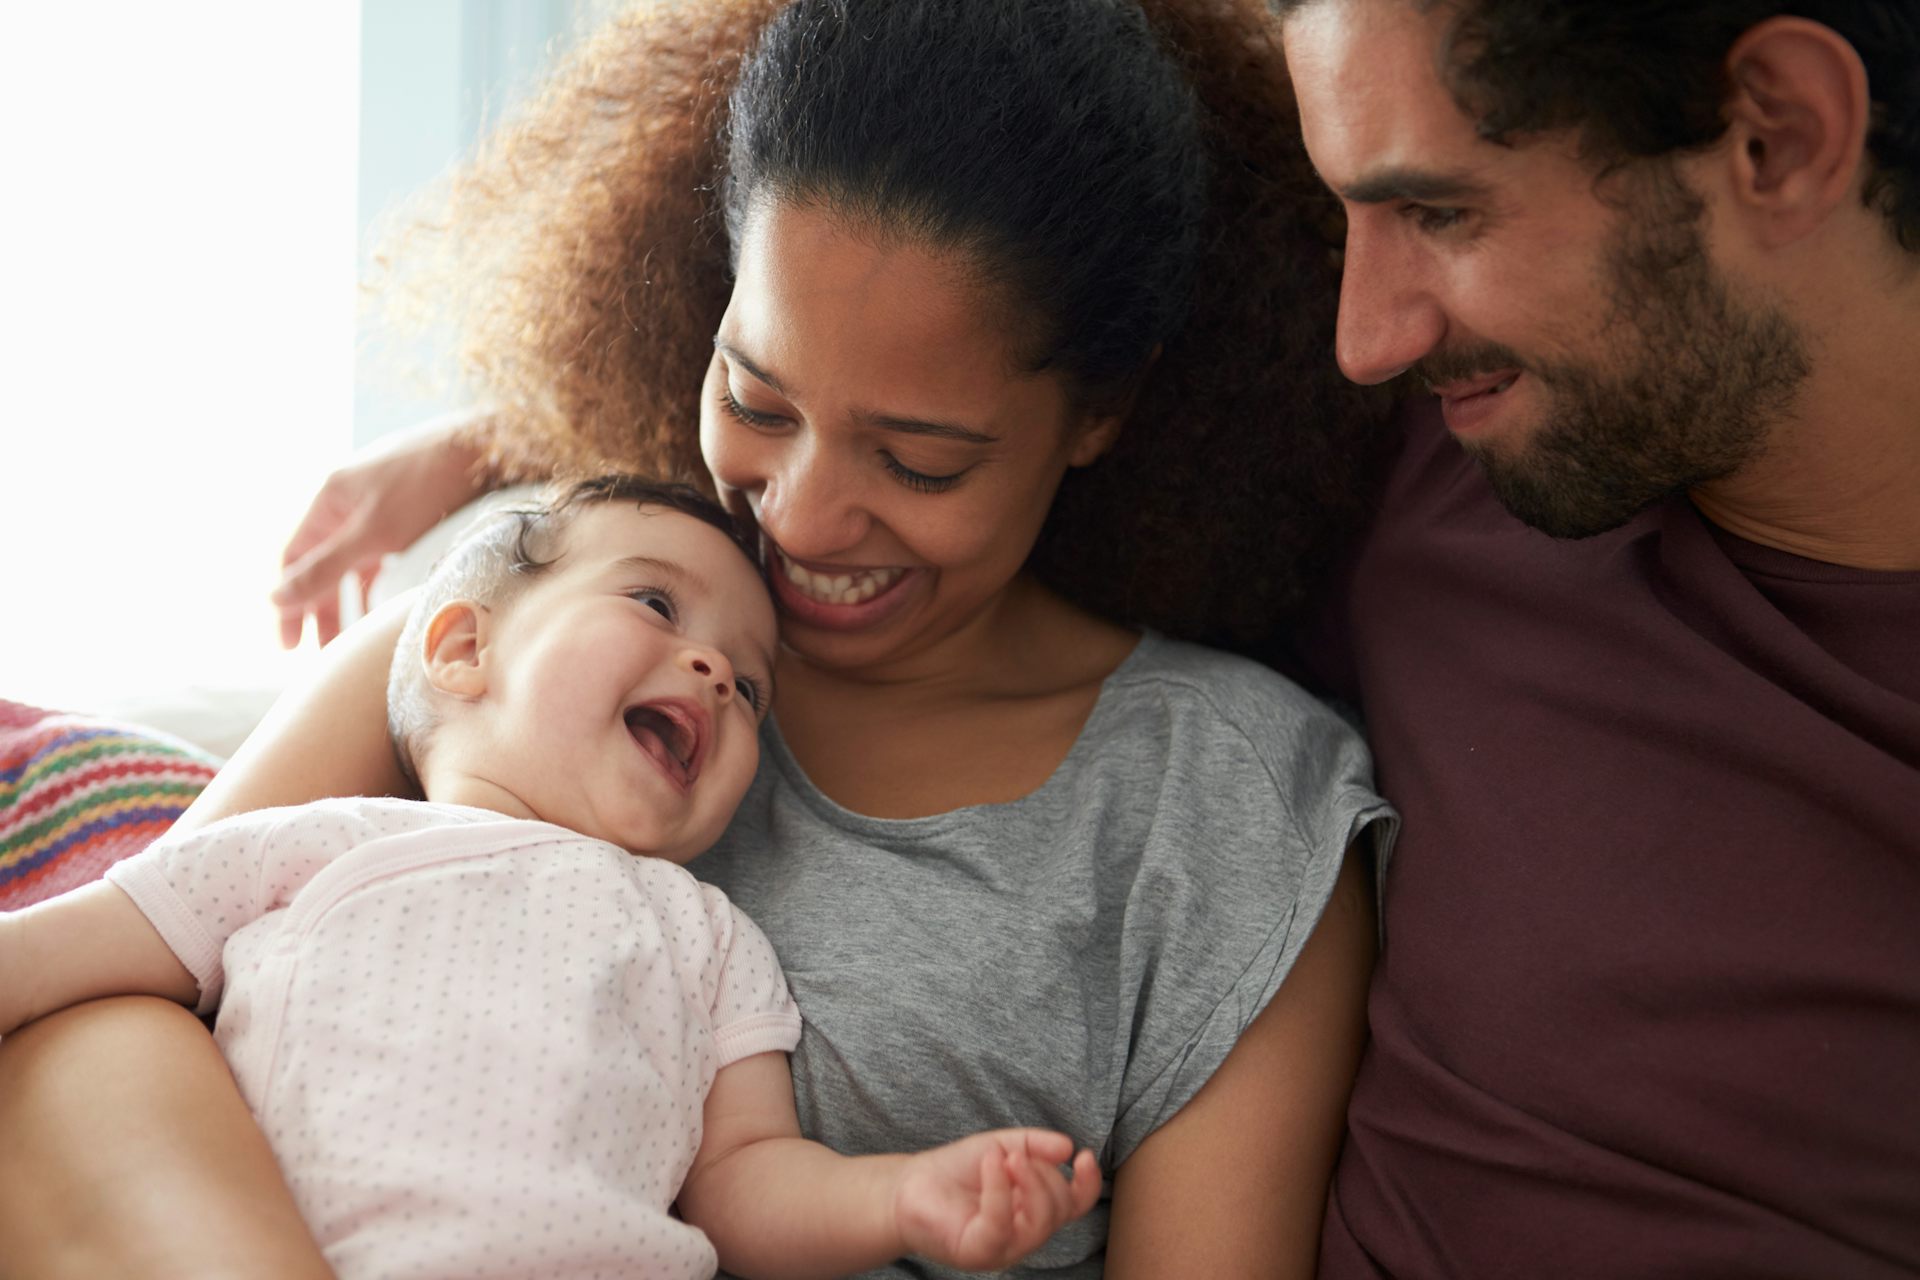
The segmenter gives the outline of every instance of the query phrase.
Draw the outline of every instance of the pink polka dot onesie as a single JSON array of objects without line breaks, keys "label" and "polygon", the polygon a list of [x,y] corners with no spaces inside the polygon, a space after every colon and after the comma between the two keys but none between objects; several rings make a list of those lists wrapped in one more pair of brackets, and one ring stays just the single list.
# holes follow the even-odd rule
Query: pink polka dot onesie
[{"label": "pink polka dot onesie", "polygon": [[769,942],[723,894],[669,861],[640,857],[560,827],[457,806],[361,797],[243,815],[159,844],[110,871],[200,983],[202,1013],[219,1008],[216,1037],[326,1256],[340,1276],[712,1276],[717,1258],[704,1235],[668,1213],[701,1140],[703,1102],[719,1068],[748,1055],[793,1048],[801,1026]]}]

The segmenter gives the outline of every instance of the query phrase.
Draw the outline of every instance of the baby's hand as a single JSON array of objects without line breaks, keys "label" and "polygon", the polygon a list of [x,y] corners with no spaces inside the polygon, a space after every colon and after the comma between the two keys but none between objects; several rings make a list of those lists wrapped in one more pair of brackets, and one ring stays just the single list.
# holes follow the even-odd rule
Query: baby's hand
[{"label": "baby's hand", "polygon": [[[1008,1129],[983,1133],[909,1157],[898,1181],[894,1202],[895,1220],[908,1252],[965,1270],[999,1270],[1011,1265],[1044,1243],[1058,1227],[1085,1214],[1098,1197],[1102,1181],[1092,1152],[1083,1149],[1075,1156],[1072,1140],[1062,1134],[1038,1129]],[[1058,1167],[1072,1158],[1071,1183]]]}]

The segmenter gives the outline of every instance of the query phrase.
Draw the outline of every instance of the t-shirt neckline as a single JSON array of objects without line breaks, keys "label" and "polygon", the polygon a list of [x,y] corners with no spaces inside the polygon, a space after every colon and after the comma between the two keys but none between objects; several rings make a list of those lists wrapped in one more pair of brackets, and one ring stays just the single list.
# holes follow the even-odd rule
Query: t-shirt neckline
[{"label": "t-shirt neckline", "polygon": [[974,804],[916,818],[883,818],[861,813],[837,803],[814,784],[791,751],[779,729],[776,716],[770,714],[763,729],[763,746],[776,768],[808,806],[829,823],[842,829],[892,837],[934,837],[981,814],[1004,812],[1038,801],[1073,773],[1109,710],[1113,689],[1163,641],[1160,634],[1149,628],[1139,628],[1139,639],[1124,659],[1103,679],[1094,706],[1069,749],[1045,780],[1031,791],[1012,800]]},{"label": "t-shirt neckline", "polygon": [[1702,524],[1729,560],[1747,576],[1820,584],[1898,587],[1920,586],[1920,570],[1878,570],[1825,562],[1751,541],[1722,527],[1688,501],[1686,508]]}]

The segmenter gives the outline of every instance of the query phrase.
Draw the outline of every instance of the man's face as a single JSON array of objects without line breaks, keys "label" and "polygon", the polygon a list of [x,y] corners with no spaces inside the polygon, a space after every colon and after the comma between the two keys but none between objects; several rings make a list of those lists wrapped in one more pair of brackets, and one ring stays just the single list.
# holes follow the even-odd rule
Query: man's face
[{"label": "man's face", "polygon": [[1771,425],[1787,410],[1809,366],[1794,326],[1780,311],[1748,297],[1714,266],[1703,231],[1708,216],[1674,167],[1654,161],[1599,178],[1570,135],[1548,135],[1503,147],[1479,137],[1438,76],[1438,49],[1451,9],[1437,5],[1424,12],[1406,0],[1325,0],[1288,18],[1284,38],[1309,154],[1347,209],[1349,223],[1337,345],[1340,366],[1353,380],[1374,384],[1411,369],[1440,399],[1449,429],[1482,464],[1499,497],[1518,518],[1556,536],[1583,537],[1615,527],[1656,500],[1730,474],[1759,452]]}]

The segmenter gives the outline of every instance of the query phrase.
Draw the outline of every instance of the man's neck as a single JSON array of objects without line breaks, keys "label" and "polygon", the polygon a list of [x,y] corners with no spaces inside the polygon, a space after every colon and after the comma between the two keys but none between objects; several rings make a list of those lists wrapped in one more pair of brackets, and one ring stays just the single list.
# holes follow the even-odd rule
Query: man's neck
[{"label": "man's neck", "polygon": [[1691,494],[1697,507],[1718,526],[1749,541],[1822,562],[1872,570],[1920,570],[1920,359],[1920,287],[1898,300],[1865,300],[1832,329],[1814,354],[1815,371],[1801,389],[1792,417],[1774,429],[1763,453],[1734,475],[1700,487]]}]

